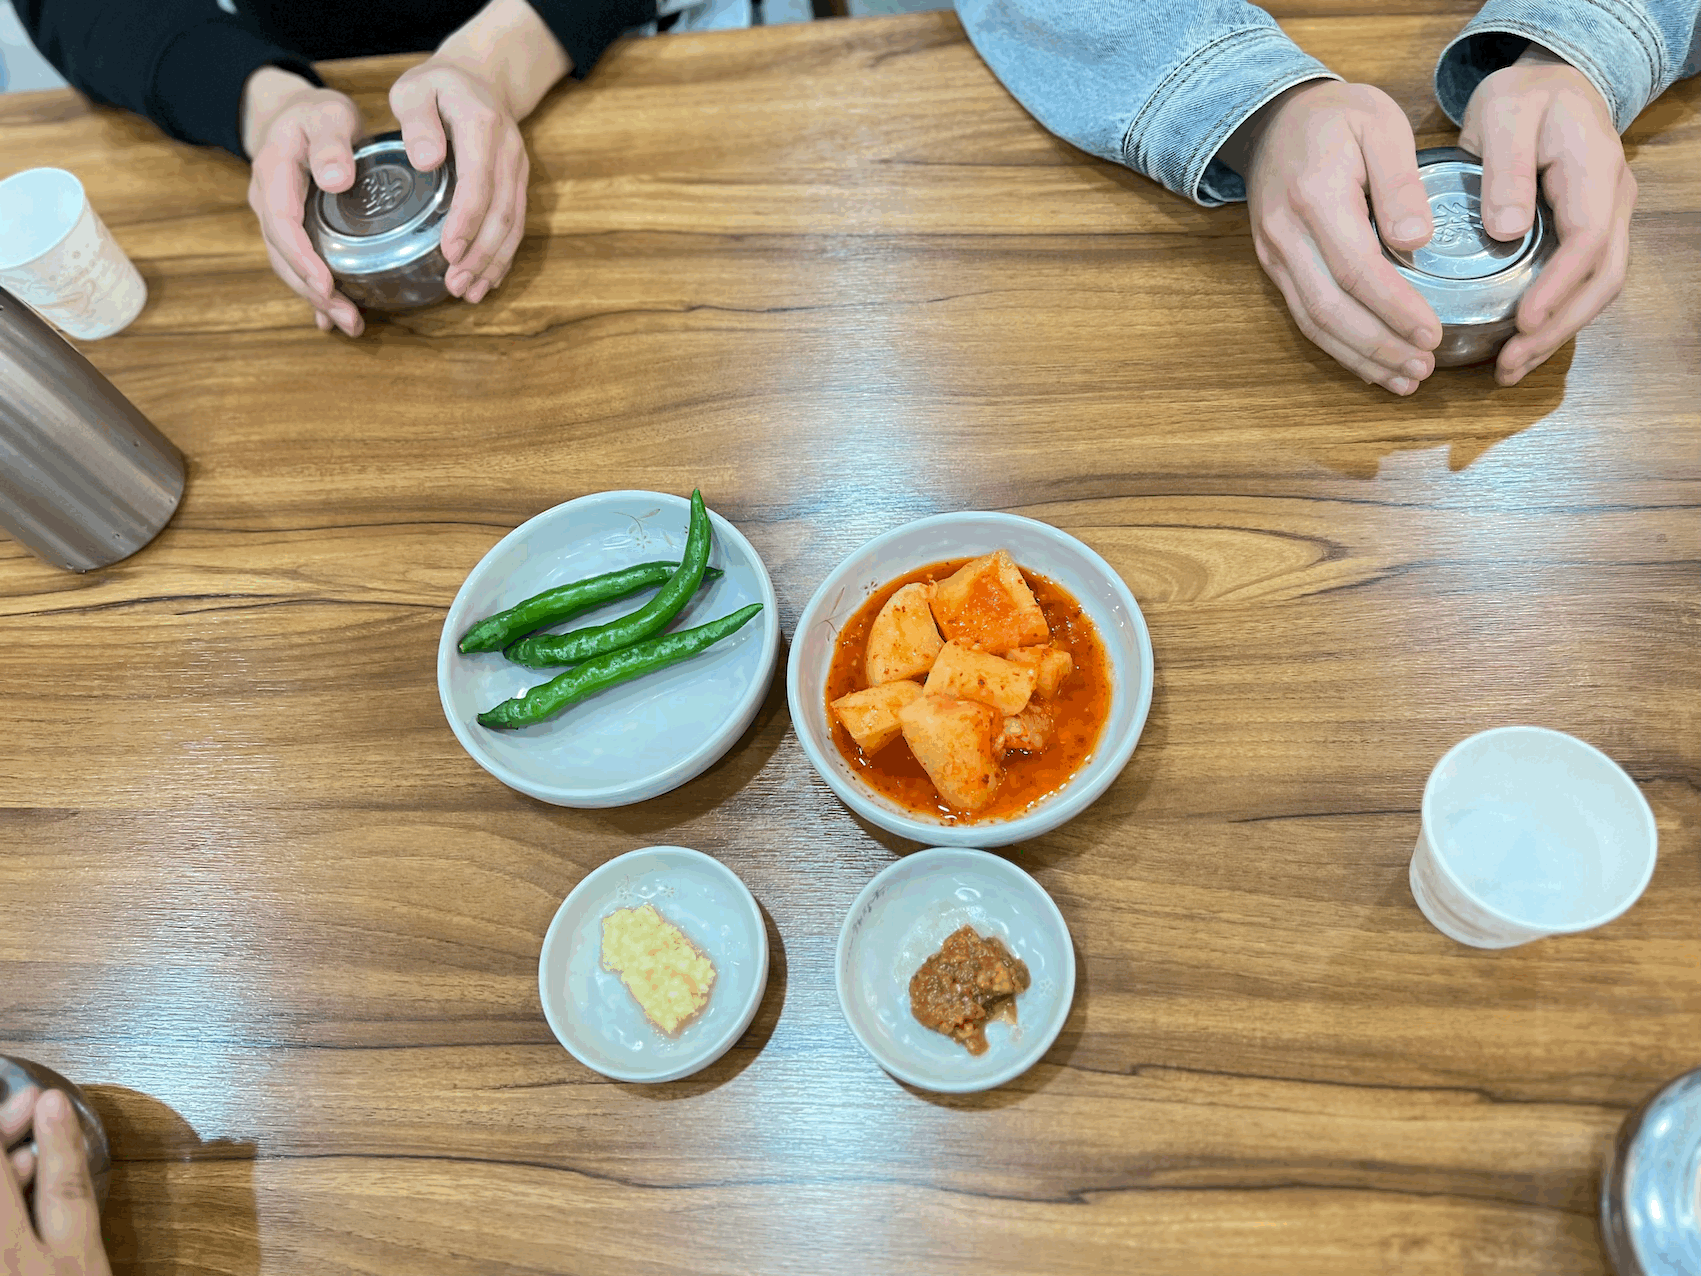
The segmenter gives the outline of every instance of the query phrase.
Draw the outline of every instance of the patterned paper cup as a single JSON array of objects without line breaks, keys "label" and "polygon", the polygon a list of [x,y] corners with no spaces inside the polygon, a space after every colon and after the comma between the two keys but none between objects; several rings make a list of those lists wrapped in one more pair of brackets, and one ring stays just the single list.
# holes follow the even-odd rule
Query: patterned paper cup
[{"label": "patterned paper cup", "polygon": [[1422,797],[1420,833],[1408,873],[1415,902],[1434,927],[1458,942],[1480,948],[1506,948],[1551,935],[1575,933],[1605,924],[1629,909],[1650,882],[1657,858],[1658,829],[1652,812],[1634,780],[1600,750],[1561,732],[1530,726],[1508,726],[1481,732],[1452,747],[1432,771]]},{"label": "patterned paper cup", "polygon": [[71,336],[87,340],[109,336],[125,328],[141,311],[147,296],[145,282],[88,202],[82,183],[72,174],[58,168],[29,169],[0,182],[0,284]]}]

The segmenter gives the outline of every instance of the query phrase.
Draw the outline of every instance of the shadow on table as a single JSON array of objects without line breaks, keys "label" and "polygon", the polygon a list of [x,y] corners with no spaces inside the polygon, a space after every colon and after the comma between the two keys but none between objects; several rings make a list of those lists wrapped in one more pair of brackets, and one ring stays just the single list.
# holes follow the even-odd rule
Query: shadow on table
[{"label": "shadow on table", "polygon": [[719,1059],[700,1072],[679,1081],[664,1083],[615,1083],[620,1089],[633,1096],[649,1100],[670,1101],[695,1097],[716,1089],[737,1076],[757,1058],[770,1040],[783,1011],[788,981],[788,965],[783,940],[776,923],[758,899],[757,903],[768,938],[770,956],[768,980],[762,1000],[751,1023],[739,1040]]},{"label": "shadow on table", "polygon": [[105,1125],[112,1148],[113,1166],[110,1195],[103,1216],[103,1234],[115,1276],[202,1271],[244,1276],[260,1272],[261,1260],[253,1170],[256,1145],[226,1140],[203,1141],[183,1118],[162,1102],[135,1091],[115,1086],[89,1086],[84,1089]]},{"label": "shadow on table", "polygon": [[[1011,859],[1030,874],[1068,863],[1085,853],[1102,851],[1113,839],[1119,842],[1116,854],[1123,871],[1129,871],[1138,863],[1134,852],[1118,840],[1117,833],[1139,817],[1139,810],[1158,778],[1168,756],[1165,749],[1169,730],[1165,689],[1161,669],[1154,677],[1153,697],[1147,718],[1129,763],[1096,802],[1071,821],[1043,837],[1007,848]],[[1068,919],[1066,902],[1060,905]]]},{"label": "shadow on table", "polygon": [[897,859],[927,848],[931,844],[913,840],[891,832],[874,824],[854,810],[843,804],[836,794],[828,789],[826,799],[842,808],[842,812],[849,817],[869,840],[878,844]]},{"label": "shadow on table", "polygon": [[[509,270],[495,293],[503,299],[518,299],[534,281],[542,275],[555,243],[552,235],[528,233],[519,244]],[[550,216],[559,200],[558,183],[533,183],[528,192],[528,220],[540,220],[547,226],[550,222]]]},{"label": "shadow on table", "polygon": [[786,702],[785,672],[789,647],[782,634],[773,678],[753,722],[725,754],[700,775],[661,797],[629,806],[604,809],[597,814],[609,824],[636,838],[670,832],[726,806],[762,771],[784,740],[789,719]]},{"label": "shadow on table", "polygon": [[1516,386],[1503,388],[1495,381],[1493,362],[1435,371],[1409,399],[1399,400],[1380,387],[1363,384],[1309,342],[1301,356],[1311,363],[1319,381],[1336,383],[1330,389],[1338,398],[1330,408],[1332,428],[1326,443],[1314,434],[1298,440],[1299,448],[1327,468],[1352,479],[1374,479],[1385,460],[1399,453],[1448,446],[1448,470],[1460,473],[1496,446],[1551,415],[1562,405],[1575,349],[1573,340]]}]

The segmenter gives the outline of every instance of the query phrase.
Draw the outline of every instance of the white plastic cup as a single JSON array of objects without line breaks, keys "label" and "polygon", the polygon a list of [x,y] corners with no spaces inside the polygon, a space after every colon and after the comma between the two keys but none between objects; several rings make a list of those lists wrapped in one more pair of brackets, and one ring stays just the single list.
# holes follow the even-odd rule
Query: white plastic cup
[{"label": "white plastic cup", "polygon": [[110,336],[131,323],[147,301],[146,283],[87,200],[83,186],[75,175],[55,167],[25,170],[0,182],[0,284],[72,337],[89,340]]},{"label": "white plastic cup", "polygon": [[1506,948],[1556,934],[1581,932],[1612,921],[1636,901],[1652,876],[1657,854],[1657,828],[1651,809],[1630,777],[1601,751],[1574,737],[1540,727],[1514,726],[1487,730],[1456,744],[1432,770],[1422,797],[1421,829],[1408,874],[1417,906],[1438,930],[1461,943],[1481,948]]}]

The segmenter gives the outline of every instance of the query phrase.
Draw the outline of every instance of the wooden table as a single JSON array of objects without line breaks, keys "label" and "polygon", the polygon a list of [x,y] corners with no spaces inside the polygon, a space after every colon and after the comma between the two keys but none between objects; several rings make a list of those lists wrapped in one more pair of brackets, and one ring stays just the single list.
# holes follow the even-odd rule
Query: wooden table
[{"label": "wooden table", "polygon": [[[528,241],[497,297],[377,325],[359,342],[323,336],[266,268],[238,163],[167,143],[149,125],[50,93],[0,103],[0,157],[75,169],[152,289],[142,318],[88,355],[193,458],[187,500],[167,533],[128,563],[75,578],[1,543],[0,1044],[88,1082],[117,1142],[108,1236],[121,1272],[456,1273],[1601,1273],[1594,1203],[1602,1152],[1629,1107],[1701,1058],[1701,519],[1700,83],[1684,83],[1643,114],[1626,139],[1642,192],[1626,293],[1576,344],[1513,391],[1481,371],[1440,372],[1409,402],[1359,384],[1300,338],[1252,258],[1244,208],[1204,211],[1049,137],[999,88],[948,13],[625,43],[527,125],[534,161]],[[618,486],[687,493],[694,484],[757,545],[774,576],[787,635],[818,580],[865,538],[936,510],[1007,509],[1057,524],[1095,547],[1126,577],[1152,626],[1158,687],[1139,751],[1089,814],[1011,854],[1051,891],[1073,930],[1081,971],[1072,1017],[1042,1065],[996,1093],[944,1100],[898,1086],[860,1049],[838,1012],[830,958],[847,905],[872,874],[912,847],[856,821],[809,768],[776,681],[753,730],[708,774],[660,800],[606,812],[553,809],[501,787],[459,749],[438,708],[433,660],[443,615],[464,574],[508,528],[569,497]],[[1405,881],[1425,775],[1449,744],[1483,727],[1524,720],[1583,735],[1627,767],[1657,813],[1663,854],[1645,898],[1604,930],[1497,953],[1454,945],[1418,914]],[[756,1023],[726,1058],[691,1081],[649,1088],[606,1082],[557,1046],[537,1006],[536,954],[554,908],[592,866],[656,842],[706,849],[740,872],[768,913],[774,970]],[[1375,19],[1333,0],[1279,12],[1296,38],[1348,76],[1389,87],[1427,142],[1447,138],[1428,72],[1470,6],[1439,1]],[[400,59],[331,68],[377,120]]]}]

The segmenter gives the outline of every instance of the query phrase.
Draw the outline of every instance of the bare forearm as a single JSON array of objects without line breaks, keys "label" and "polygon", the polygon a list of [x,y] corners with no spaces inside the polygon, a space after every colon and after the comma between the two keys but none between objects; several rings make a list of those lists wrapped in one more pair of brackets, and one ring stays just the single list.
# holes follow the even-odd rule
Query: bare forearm
[{"label": "bare forearm", "polygon": [[570,59],[547,25],[527,0],[492,0],[476,15],[447,38],[433,56],[433,60],[459,66],[487,81],[502,95],[515,120],[524,119],[550,89],[573,68]]}]

